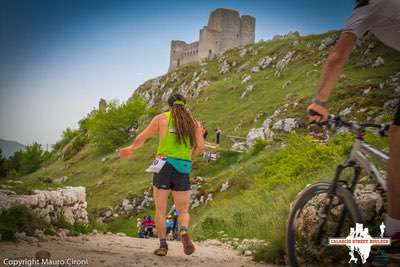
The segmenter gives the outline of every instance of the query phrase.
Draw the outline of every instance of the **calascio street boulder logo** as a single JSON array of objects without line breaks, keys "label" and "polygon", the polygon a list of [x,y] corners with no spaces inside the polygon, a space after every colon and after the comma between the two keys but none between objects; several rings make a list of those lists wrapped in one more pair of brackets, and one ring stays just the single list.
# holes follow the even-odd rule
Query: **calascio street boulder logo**
[{"label": "calascio street boulder logo", "polygon": [[364,228],[362,224],[357,223],[355,228],[351,227],[349,236],[345,238],[329,238],[329,245],[335,246],[339,246],[344,245],[348,247],[350,251],[349,253],[350,257],[349,263],[357,263],[358,259],[355,256],[355,251],[359,255],[363,264],[365,264],[370,254],[372,246],[391,246],[391,238],[383,238],[384,234],[385,225],[382,223],[380,226],[380,238],[373,238],[369,233],[368,228]]}]

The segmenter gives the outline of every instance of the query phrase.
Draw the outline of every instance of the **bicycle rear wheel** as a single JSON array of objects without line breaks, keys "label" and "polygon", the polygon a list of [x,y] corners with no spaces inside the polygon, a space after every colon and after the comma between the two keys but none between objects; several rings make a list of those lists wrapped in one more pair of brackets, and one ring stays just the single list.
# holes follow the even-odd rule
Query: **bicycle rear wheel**
[{"label": "bicycle rear wheel", "polygon": [[[317,263],[321,264],[333,262],[333,263],[348,262],[349,258],[349,249],[345,246],[328,246],[328,238],[335,237],[345,237],[349,234],[350,226],[354,227],[355,223],[361,223],[362,219],[361,214],[350,191],[342,186],[338,185],[333,199],[331,208],[326,217],[326,223],[323,228],[321,226],[324,219],[324,208],[328,200],[328,193],[332,183],[331,181],[315,183],[308,187],[301,192],[291,206],[286,232],[286,246],[289,266],[295,267],[306,266]],[[343,210],[345,210],[341,231],[337,233],[340,218]],[[320,230],[322,234],[319,239],[317,237]]]}]

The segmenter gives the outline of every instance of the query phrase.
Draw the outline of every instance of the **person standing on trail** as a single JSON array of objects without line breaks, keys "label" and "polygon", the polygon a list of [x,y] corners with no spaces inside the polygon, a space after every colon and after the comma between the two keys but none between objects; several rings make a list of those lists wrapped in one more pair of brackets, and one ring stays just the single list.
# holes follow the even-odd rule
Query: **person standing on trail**
[{"label": "person standing on trail", "polygon": [[216,144],[219,145],[220,143],[220,137],[222,133],[222,130],[220,128],[216,128],[215,130],[216,136]]},{"label": "person standing on trail", "polygon": [[[310,122],[327,122],[329,113],[326,106],[331,93],[339,78],[344,66],[352,52],[357,40],[361,38],[368,31],[372,33],[381,41],[388,46],[400,51],[400,0],[358,0],[351,16],[337,43],[329,55],[322,72],[318,90],[312,102],[308,107],[309,117]],[[385,218],[386,230],[386,234],[392,237],[392,249],[396,254],[400,254],[400,103],[394,119],[394,123],[390,126],[389,133],[390,158],[389,163],[389,168],[387,180],[388,194],[388,210]]]},{"label": "person standing on trail", "polygon": [[192,165],[192,158],[201,154],[204,148],[204,144],[203,133],[201,125],[190,113],[186,108],[186,100],[181,94],[174,94],[168,98],[169,111],[160,114],[154,117],[148,126],[137,137],[131,146],[124,148],[119,151],[120,158],[126,158],[132,156],[136,150],[144,144],[146,140],[158,134],[159,138],[159,144],[157,152],[157,158],[147,170],[154,173],[153,182],[153,190],[155,201],[157,234],[160,240],[160,247],[154,251],[154,254],[160,256],[166,256],[168,251],[168,247],[166,239],[166,224],[165,220],[168,201],[168,197],[171,191],[174,201],[176,209],[179,215],[178,220],[180,227],[180,233],[185,255],[191,255],[195,250],[188,231],[190,216],[189,217],[190,195],[190,184],[189,177]]}]

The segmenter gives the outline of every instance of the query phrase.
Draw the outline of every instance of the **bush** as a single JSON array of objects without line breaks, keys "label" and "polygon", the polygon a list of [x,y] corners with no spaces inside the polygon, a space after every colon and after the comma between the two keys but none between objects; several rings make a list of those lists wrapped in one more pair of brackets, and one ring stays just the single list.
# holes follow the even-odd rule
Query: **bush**
[{"label": "bush", "polygon": [[67,222],[63,216],[61,216],[59,220],[53,224],[56,228],[60,228],[67,229],[70,231],[70,235],[74,236],[78,236],[80,234],[88,234],[92,229],[90,225],[88,224],[77,223],[73,224],[73,225]]},{"label": "bush", "polygon": [[250,154],[252,155],[256,155],[264,149],[268,143],[268,142],[262,139],[256,139],[256,140],[252,146],[251,149]]},{"label": "bush", "polygon": [[145,103],[138,99],[134,99],[129,102],[123,104],[119,106],[114,102],[109,103],[106,110],[97,112],[95,116],[88,121],[87,126],[90,140],[100,152],[109,152],[128,141],[131,136],[132,131],[136,128],[140,117],[145,114],[146,108]]},{"label": "bush", "polygon": [[29,209],[23,206],[17,206],[3,212],[0,216],[0,232],[2,239],[7,240],[14,240],[16,236],[14,236],[16,232],[24,232],[29,235],[33,235],[34,231],[37,229],[45,229],[49,226],[42,219],[35,216],[31,213]]},{"label": "bush", "polygon": [[334,163],[342,159],[343,155],[347,154],[351,148],[352,140],[352,136],[338,136],[331,142],[329,146],[318,143],[309,136],[304,136],[296,134],[291,134],[288,140],[288,144],[286,148],[281,150],[272,157],[263,159],[264,175],[257,179],[257,185],[264,190],[268,190],[276,186],[285,186],[289,185],[293,182],[306,179],[317,173],[322,169],[329,167]]}]

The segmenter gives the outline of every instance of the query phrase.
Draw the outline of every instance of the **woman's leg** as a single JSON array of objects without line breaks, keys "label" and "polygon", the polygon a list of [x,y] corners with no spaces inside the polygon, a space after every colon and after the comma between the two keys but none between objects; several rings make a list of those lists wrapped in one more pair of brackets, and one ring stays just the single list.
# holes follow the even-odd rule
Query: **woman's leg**
[{"label": "woman's leg", "polygon": [[170,191],[171,190],[159,189],[153,186],[153,192],[155,203],[156,214],[155,218],[155,222],[159,239],[165,239],[166,237],[166,214],[168,198]]},{"label": "woman's leg", "polygon": [[179,215],[178,218],[179,225],[188,228],[189,226],[190,217],[189,213],[190,199],[190,191],[172,191],[172,193],[174,200],[175,206],[177,210]]},{"label": "woman's leg", "polygon": [[180,229],[179,231],[185,254],[189,255],[195,252],[195,248],[188,233],[188,230],[190,218],[189,212],[190,200],[190,191],[172,191],[173,196],[175,205],[178,212],[178,220]]}]

